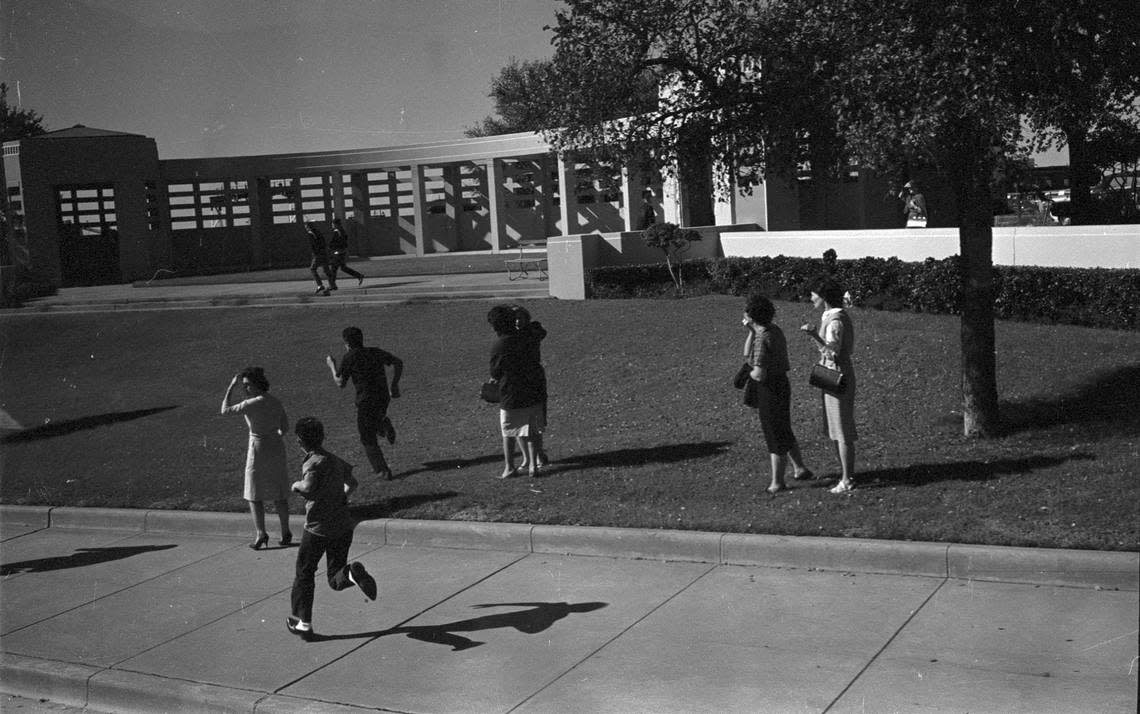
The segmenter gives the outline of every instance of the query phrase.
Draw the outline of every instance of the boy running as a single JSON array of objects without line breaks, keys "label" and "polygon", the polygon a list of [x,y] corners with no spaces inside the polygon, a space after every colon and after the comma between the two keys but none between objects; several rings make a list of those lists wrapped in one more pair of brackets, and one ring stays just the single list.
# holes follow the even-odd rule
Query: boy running
[{"label": "boy running", "polygon": [[371,601],[377,597],[377,584],[360,562],[347,563],[353,536],[354,523],[348,509],[348,497],[358,485],[352,474],[350,465],[323,448],[324,430],[322,423],[314,417],[305,417],[297,421],[294,429],[297,441],[305,453],[301,480],[292,484],[292,490],[305,497],[306,520],[297,556],[295,578],[291,593],[292,615],[287,618],[287,630],[307,642],[315,640],[312,613],[315,590],[315,574],[322,557],[326,558],[328,584],[336,592],[356,584]]}]

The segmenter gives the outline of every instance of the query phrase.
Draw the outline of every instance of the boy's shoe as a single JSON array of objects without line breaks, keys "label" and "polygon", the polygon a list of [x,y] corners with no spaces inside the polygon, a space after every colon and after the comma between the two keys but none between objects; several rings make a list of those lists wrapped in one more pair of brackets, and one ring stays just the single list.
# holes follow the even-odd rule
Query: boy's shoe
[{"label": "boy's shoe", "polygon": [[312,629],[301,630],[297,628],[301,621],[297,617],[289,616],[286,621],[287,629],[289,632],[300,637],[304,642],[310,642],[314,639],[315,635]]},{"label": "boy's shoe", "polygon": [[329,287],[329,290],[334,291],[338,290],[338,288],[335,284],[331,284]]},{"label": "boy's shoe", "polygon": [[837,485],[828,490],[833,494],[843,494],[852,492],[855,488],[851,482],[840,481]]},{"label": "boy's shoe", "polygon": [[382,425],[383,434],[390,445],[394,445],[396,441],[396,432],[390,418],[386,417],[385,418]]},{"label": "boy's shoe", "polygon": [[375,579],[367,572],[362,564],[358,562],[353,562],[349,567],[348,577],[350,581],[359,587],[369,600],[375,600],[377,596],[377,585]]}]

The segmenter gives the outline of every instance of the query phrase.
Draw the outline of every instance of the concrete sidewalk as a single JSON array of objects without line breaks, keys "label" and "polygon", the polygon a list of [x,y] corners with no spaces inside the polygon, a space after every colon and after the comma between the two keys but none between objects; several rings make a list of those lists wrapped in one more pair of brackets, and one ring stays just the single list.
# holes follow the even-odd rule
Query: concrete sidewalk
[{"label": "concrete sidewalk", "polygon": [[314,617],[320,641],[305,643],[285,631],[295,547],[249,551],[249,515],[2,506],[1,690],[101,711],[422,712],[1134,712],[1137,687],[1137,592],[1140,558],[1136,553],[1107,553],[896,542],[456,522],[370,520],[359,525],[352,554],[378,578],[381,596],[371,603],[357,589],[333,593],[319,576]]},{"label": "concrete sidewalk", "polygon": [[548,281],[533,278],[510,280],[505,271],[492,273],[470,273],[368,277],[359,287],[355,280],[342,280],[340,289],[327,296],[315,294],[312,280],[256,281],[241,282],[238,275],[219,276],[219,282],[210,284],[193,284],[156,282],[149,286],[125,284],[60,289],[56,295],[30,300],[21,308],[0,311],[9,314],[36,312],[60,313],[212,308],[292,306],[336,306],[464,299],[515,300],[549,298]]}]

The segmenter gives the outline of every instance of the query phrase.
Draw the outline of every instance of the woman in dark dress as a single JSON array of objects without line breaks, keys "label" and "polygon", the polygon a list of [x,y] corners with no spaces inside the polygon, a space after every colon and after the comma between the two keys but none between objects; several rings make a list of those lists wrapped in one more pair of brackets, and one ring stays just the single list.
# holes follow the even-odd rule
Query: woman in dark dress
[{"label": "woman in dark dress", "polygon": [[772,321],[775,310],[773,304],[764,295],[754,294],[747,299],[743,323],[750,330],[745,349],[746,360],[752,369],[749,377],[758,384],[751,385],[757,390],[757,411],[762,431],[770,457],[771,482],[766,491],[773,494],[786,489],[784,475],[788,459],[793,463],[795,480],[812,479],[812,473],[805,465],[791,424],[790,409],[790,384],[786,374],[790,367],[784,333]]},{"label": "woman in dark dress", "polygon": [[514,441],[518,441],[531,476],[537,475],[538,457],[534,439],[545,428],[543,404],[544,394],[544,375],[534,342],[541,339],[540,333],[529,330],[520,332],[517,328],[516,314],[509,306],[495,306],[488,314],[488,321],[496,332],[497,338],[492,348],[490,360],[490,376],[499,382],[501,396],[500,405],[500,423],[504,460],[504,468],[500,478],[509,478],[518,474],[514,464]]}]

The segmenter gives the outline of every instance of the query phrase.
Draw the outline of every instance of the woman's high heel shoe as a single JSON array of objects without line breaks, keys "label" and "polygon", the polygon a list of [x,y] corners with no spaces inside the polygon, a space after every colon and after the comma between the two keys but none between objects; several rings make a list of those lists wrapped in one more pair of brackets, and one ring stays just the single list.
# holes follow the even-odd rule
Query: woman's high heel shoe
[{"label": "woman's high heel shoe", "polygon": [[292,532],[287,532],[282,535],[279,545],[283,547],[287,547],[291,545],[293,541]]},{"label": "woman's high heel shoe", "polygon": [[254,550],[258,550],[266,546],[267,546],[269,537],[267,533],[262,533],[264,534],[259,535],[255,541],[249,544],[249,547]]}]

